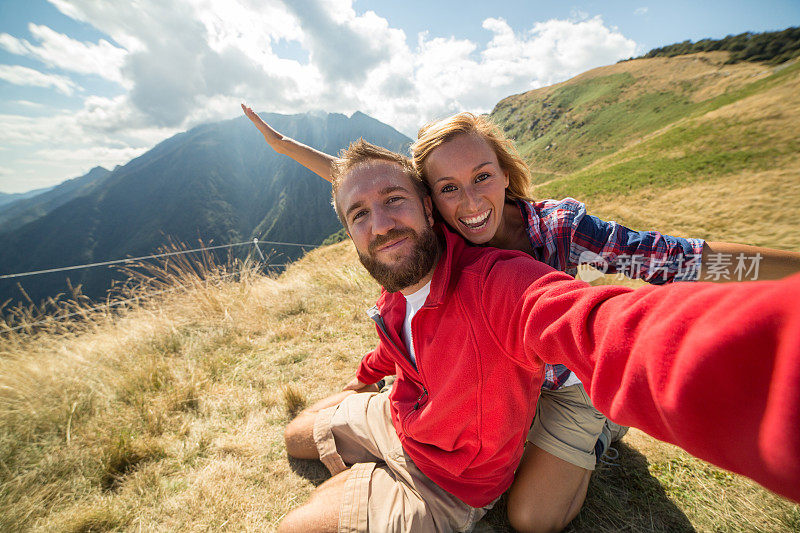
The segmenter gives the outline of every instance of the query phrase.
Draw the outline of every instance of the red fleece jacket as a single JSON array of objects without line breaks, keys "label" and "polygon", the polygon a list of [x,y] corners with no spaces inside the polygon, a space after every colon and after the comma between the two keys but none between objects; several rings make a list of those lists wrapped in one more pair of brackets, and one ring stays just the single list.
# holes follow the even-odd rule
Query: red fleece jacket
[{"label": "red fleece jacket", "polygon": [[406,304],[401,294],[383,292],[377,303],[385,327],[378,327],[379,345],[363,359],[356,376],[364,383],[373,383],[385,375],[398,374],[390,399],[393,422],[405,450],[423,472],[444,489],[473,506],[485,506],[509,488],[535,408],[545,362],[566,364],[583,382],[596,407],[618,423],[639,428],[715,464],[750,477],[782,495],[800,502],[800,275],[782,281],[718,285],[698,283],[632,289],[615,286],[590,287],[519,252],[467,246],[461,238],[445,230],[446,250],[435,270],[428,300],[411,322],[418,368],[413,368],[400,336]]}]

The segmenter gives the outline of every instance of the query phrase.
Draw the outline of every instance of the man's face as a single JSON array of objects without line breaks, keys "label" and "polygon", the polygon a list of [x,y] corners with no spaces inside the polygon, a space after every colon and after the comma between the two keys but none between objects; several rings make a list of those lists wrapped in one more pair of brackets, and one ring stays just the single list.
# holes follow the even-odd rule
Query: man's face
[{"label": "man's face", "polygon": [[433,223],[430,198],[420,199],[411,180],[398,165],[387,162],[373,162],[356,167],[345,176],[337,191],[337,201],[344,215],[348,231],[355,245],[362,263],[374,278],[389,292],[394,292],[414,286],[432,270],[438,256],[438,243],[431,227]]}]

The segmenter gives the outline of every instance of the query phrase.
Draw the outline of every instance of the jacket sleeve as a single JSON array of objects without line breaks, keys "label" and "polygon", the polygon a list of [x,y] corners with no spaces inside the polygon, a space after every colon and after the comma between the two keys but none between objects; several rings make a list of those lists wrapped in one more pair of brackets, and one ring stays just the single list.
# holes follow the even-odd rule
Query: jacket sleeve
[{"label": "jacket sleeve", "polygon": [[581,281],[564,279],[562,273],[552,272],[509,284],[524,292],[510,318],[520,329],[522,348],[528,358],[539,356],[546,362],[566,364],[583,382],[595,406],[619,424],[637,427],[659,439],[679,446],[698,457],[751,478],[778,493],[800,502],[800,378],[800,274],[780,281],[725,284],[697,283],[631,289],[615,286],[590,287]]},{"label": "jacket sleeve", "polygon": [[375,383],[384,377],[395,373],[395,364],[391,357],[384,348],[380,340],[376,349],[366,354],[359,365],[356,374],[357,379],[363,383],[369,384]]}]

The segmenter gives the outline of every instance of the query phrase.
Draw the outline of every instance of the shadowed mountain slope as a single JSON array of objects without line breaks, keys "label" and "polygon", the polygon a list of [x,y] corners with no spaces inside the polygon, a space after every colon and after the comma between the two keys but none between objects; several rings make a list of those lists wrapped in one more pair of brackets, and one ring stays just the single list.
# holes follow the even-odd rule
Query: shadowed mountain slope
[{"label": "shadowed mountain slope", "polygon": [[[170,238],[194,245],[200,239],[205,243],[223,244],[259,238],[272,241],[317,244],[341,227],[330,205],[330,185],[288,158],[273,152],[247,118],[241,118],[200,126],[171,138],[91,185],[91,190],[49,210],[45,215],[0,235],[0,272],[9,273],[96,262],[153,253]],[[265,119],[285,134],[334,154],[358,136],[394,150],[405,150],[409,140],[393,128],[357,112],[349,118],[340,114],[264,115]],[[103,296],[113,276],[107,268],[71,271],[72,284],[83,283],[85,293],[95,297]],[[23,286],[34,301],[66,289],[63,273],[23,279]],[[0,300],[21,295],[10,280],[1,281]],[[277,263],[297,257],[303,252],[298,248],[282,248]]]}]

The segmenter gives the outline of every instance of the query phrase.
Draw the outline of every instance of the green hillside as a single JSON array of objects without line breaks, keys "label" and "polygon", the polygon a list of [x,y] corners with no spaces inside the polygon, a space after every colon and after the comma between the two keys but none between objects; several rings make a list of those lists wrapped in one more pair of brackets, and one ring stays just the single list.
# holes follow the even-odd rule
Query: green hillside
[{"label": "green hillside", "polygon": [[[757,62],[728,64],[729,52],[711,52],[699,54],[633,60],[593,70],[560,84],[509,97],[497,104],[490,116],[515,140],[520,151],[532,168],[536,198],[574,197],[587,203],[592,213],[636,226],[648,225],[671,232],[785,248],[800,249],[800,239],[793,236],[768,236],[771,227],[798,220],[800,200],[800,138],[796,127],[800,118],[800,63],[792,62],[777,66]],[[769,185],[772,199],[785,206],[778,220],[764,220],[765,211],[750,212],[750,227],[731,232],[711,216],[703,220],[692,219],[696,208],[684,207],[701,193],[713,200],[728,198],[731,226],[739,221],[734,215],[761,187]],[[668,192],[675,205],[657,201]]]}]

